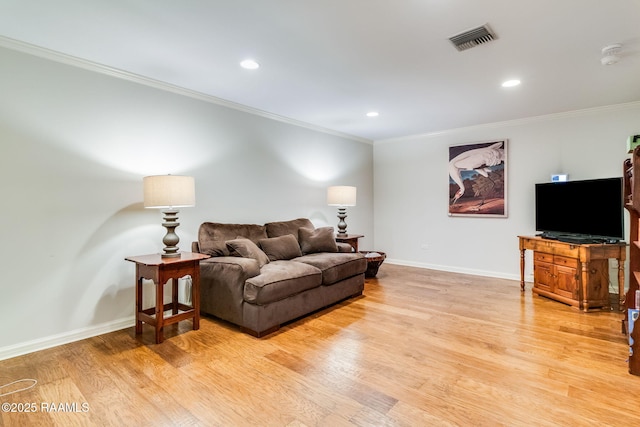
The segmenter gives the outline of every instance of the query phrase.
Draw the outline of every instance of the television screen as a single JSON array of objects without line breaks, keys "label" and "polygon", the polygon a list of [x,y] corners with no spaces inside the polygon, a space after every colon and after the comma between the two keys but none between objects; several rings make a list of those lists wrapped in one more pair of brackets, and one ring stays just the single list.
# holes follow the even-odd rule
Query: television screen
[{"label": "television screen", "polygon": [[546,183],[540,183],[535,185],[536,230],[542,233],[543,237],[562,239],[567,236],[574,236],[595,242],[624,239],[624,221],[623,188],[622,178],[605,178],[600,179]]}]

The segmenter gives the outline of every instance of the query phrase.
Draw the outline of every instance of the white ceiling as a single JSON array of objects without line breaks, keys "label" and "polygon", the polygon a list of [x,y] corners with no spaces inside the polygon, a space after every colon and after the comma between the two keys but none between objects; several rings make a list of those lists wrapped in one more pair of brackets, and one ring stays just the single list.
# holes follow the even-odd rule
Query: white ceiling
[{"label": "white ceiling", "polygon": [[[0,36],[20,41],[237,103],[248,107],[358,137],[375,140],[442,131],[455,128],[636,101],[640,101],[640,0],[196,0],[0,0]],[[499,39],[459,53],[447,38],[488,22]],[[621,62],[605,67],[600,62],[602,48],[612,43],[623,43]],[[252,72],[239,67],[239,61],[252,56],[262,67]],[[523,85],[510,89],[501,88],[501,81],[516,77]],[[377,119],[364,116],[370,110],[380,111]]]}]

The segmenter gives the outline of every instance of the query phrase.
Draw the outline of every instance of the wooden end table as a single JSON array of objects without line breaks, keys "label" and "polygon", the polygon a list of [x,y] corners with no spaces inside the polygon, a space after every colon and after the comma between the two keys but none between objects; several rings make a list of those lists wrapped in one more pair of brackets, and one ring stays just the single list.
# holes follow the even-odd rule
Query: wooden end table
[{"label": "wooden end table", "polygon": [[[135,334],[141,334],[143,322],[155,327],[155,340],[156,344],[163,342],[163,326],[193,318],[193,330],[199,330],[200,308],[200,301],[199,280],[200,274],[199,261],[210,257],[199,253],[181,252],[180,257],[164,258],[159,254],[154,254],[128,257],[124,259],[136,263],[136,317]],[[192,306],[178,302],[178,279],[189,275],[192,280]],[[151,280],[155,283],[156,295],[155,307],[143,309],[142,303],[143,299],[142,290],[143,279]],[[164,286],[170,278],[172,282],[172,301],[164,305]],[[171,309],[171,314],[165,316],[165,312]]]},{"label": "wooden end table", "polygon": [[343,243],[347,243],[352,246],[354,252],[358,252],[358,239],[364,237],[364,235],[351,234],[341,235],[337,234],[335,238],[336,242]]}]

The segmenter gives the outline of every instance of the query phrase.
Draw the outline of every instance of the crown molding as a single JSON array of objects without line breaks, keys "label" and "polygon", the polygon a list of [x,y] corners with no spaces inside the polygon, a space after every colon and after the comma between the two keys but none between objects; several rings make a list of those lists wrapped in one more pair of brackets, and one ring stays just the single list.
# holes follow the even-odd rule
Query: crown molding
[{"label": "crown molding", "polygon": [[372,140],[348,134],[275,114],[189,89],[122,70],[49,49],[0,35],[0,46],[12,50],[28,54],[60,63],[143,85],[232,109],[269,119],[323,133],[363,143],[373,144]]},{"label": "crown molding", "polygon": [[640,101],[634,101],[632,102],[596,107],[551,114],[535,116],[505,121],[495,122],[465,127],[432,132],[374,141],[374,145],[403,142],[409,141],[417,139],[428,138],[446,135],[451,135],[459,133],[509,127],[554,120],[579,117],[606,112],[612,112],[636,108],[640,108]]}]

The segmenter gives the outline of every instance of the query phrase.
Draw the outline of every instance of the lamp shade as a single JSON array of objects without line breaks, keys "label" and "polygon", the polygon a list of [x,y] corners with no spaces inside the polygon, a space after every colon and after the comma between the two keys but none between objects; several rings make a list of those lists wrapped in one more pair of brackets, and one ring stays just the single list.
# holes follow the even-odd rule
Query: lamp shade
[{"label": "lamp shade", "polygon": [[144,198],[144,208],[159,208],[180,207],[195,206],[195,182],[193,177],[187,176],[165,175],[159,175],[155,176],[148,176],[143,178]]},{"label": "lamp shade", "polygon": [[350,186],[333,186],[327,188],[327,204],[330,206],[356,206],[356,187]]}]

